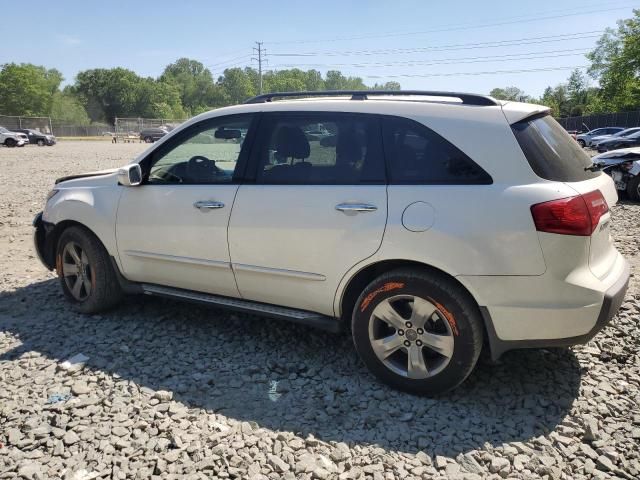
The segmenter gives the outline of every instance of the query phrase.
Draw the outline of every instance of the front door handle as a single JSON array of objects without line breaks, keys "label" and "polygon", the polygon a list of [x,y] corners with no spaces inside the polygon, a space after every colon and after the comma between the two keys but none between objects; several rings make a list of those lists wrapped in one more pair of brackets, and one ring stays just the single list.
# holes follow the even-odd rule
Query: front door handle
[{"label": "front door handle", "polygon": [[357,203],[342,203],[335,206],[336,210],[341,211],[346,213],[355,212],[369,212],[376,211],[377,207],[371,204]]},{"label": "front door handle", "polygon": [[224,208],[224,203],[215,201],[197,201],[192,205],[196,208],[202,210],[200,211],[204,211],[212,209],[217,209]]}]

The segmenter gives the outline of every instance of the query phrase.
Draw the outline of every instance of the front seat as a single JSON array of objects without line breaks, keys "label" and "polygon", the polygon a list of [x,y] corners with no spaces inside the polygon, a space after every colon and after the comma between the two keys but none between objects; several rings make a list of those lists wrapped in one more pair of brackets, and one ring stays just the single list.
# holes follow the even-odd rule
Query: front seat
[{"label": "front seat", "polygon": [[[289,162],[274,166],[265,173],[265,177],[271,181],[290,181],[301,176],[301,169],[304,168],[306,172],[312,165],[304,160],[310,156],[310,145],[303,131],[298,126],[293,126],[283,125],[276,130],[274,148],[276,152],[275,155],[279,160]],[[303,160],[300,162],[294,163],[295,160]]]}]

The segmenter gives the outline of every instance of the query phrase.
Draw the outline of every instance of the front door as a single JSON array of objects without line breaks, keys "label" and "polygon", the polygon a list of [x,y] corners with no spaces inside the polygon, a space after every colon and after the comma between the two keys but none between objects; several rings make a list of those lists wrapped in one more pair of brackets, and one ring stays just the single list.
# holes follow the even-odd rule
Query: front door
[{"label": "front door", "polygon": [[244,298],[333,315],[333,301],[338,284],[346,272],[360,261],[374,254],[381,244],[387,215],[387,200],[379,120],[376,116],[331,112],[305,113],[279,113],[264,113],[250,163],[249,174],[256,182],[241,185],[238,191],[229,228],[229,239],[231,258],[239,290]]},{"label": "front door", "polygon": [[230,262],[227,238],[227,227],[238,185],[241,170],[244,166],[249,142],[245,140],[254,116],[249,114],[213,118],[193,125],[162,145],[141,163],[146,179],[139,187],[125,188],[118,207],[116,232],[119,257],[125,275],[129,280],[176,287],[230,296],[239,296]]}]

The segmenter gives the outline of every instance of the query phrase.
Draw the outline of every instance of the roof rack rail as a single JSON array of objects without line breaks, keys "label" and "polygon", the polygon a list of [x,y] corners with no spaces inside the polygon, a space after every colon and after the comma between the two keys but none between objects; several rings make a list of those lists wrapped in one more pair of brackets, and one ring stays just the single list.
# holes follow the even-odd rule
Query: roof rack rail
[{"label": "roof rack rail", "polygon": [[328,90],[326,91],[275,92],[259,95],[249,99],[244,102],[246,104],[253,104],[270,102],[274,99],[292,97],[315,97],[338,96],[346,96],[351,95],[351,100],[365,100],[372,96],[421,96],[457,98],[464,104],[482,106],[492,106],[499,105],[493,98],[482,95],[456,92],[436,91],[408,90],[395,90],[391,91],[381,90]]}]

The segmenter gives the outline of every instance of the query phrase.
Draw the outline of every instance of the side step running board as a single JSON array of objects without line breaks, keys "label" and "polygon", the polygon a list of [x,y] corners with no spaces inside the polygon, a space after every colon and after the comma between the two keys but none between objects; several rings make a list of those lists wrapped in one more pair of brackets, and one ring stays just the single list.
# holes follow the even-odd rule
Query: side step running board
[{"label": "side step running board", "polygon": [[143,292],[148,295],[154,295],[213,305],[234,310],[277,318],[307,325],[320,329],[336,333],[341,330],[341,323],[338,319],[313,312],[240,299],[221,296],[170,287],[148,284],[142,284]]}]

